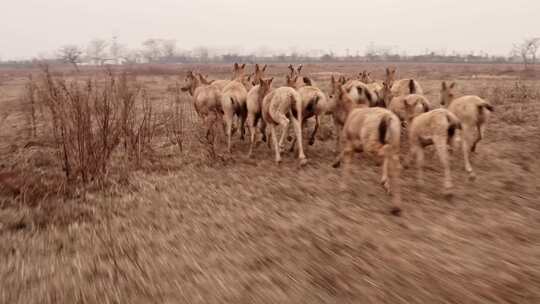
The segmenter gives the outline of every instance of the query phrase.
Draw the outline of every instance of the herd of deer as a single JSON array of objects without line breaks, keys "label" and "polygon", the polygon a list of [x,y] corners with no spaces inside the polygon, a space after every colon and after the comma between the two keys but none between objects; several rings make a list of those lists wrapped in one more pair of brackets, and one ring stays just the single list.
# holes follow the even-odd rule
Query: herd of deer
[{"label": "herd of deer", "polygon": [[[411,79],[395,80],[396,70],[387,68],[384,83],[375,82],[367,72],[360,73],[356,79],[349,79],[343,76],[331,78],[331,87],[328,95],[318,88],[310,78],[302,76],[302,65],[296,68],[290,64],[285,87],[272,88],[273,78],[265,78],[266,65],[261,68],[257,63],[254,74],[245,74],[245,65],[234,64],[232,80],[209,80],[199,73],[188,71],[182,91],[187,91],[193,96],[195,109],[202,120],[208,136],[218,121],[224,122],[228,151],[231,152],[231,141],[234,119],[238,118],[241,138],[244,139],[246,120],[250,135],[250,145],[248,157],[252,156],[258,128],[262,134],[262,140],[268,142],[266,128],[270,129],[275,155],[275,161],[279,164],[290,122],[293,126],[295,135],[292,151],[297,144],[300,165],[305,165],[307,160],[303,147],[302,131],[307,119],[314,118],[315,126],[309,137],[309,144],[313,146],[321,115],[329,114],[333,117],[337,135],[336,150],[339,154],[333,166],[337,168],[343,162],[343,187],[350,178],[350,165],[355,152],[366,152],[383,158],[381,183],[387,192],[392,195],[392,214],[399,215],[401,200],[399,181],[401,133],[407,134],[410,151],[403,162],[406,168],[415,158],[418,171],[418,180],[421,185],[423,178],[422,170],[425,146],[434,145],[444,170],[444,192],[450,196],[452,186],[448,153],[448,147],[454,148],[461,144],[466,170],[472,180],[475,176],[469,158],[470,152],[474,152],[477,144],[484,136],[485,126],[494,106],[477,96],[454,97],[455,83],[442,82],[441,95],[441,104],[444,108],[433,109],[417,80]],[[279,138],[276,129],[279,125],[282,129]]]}]

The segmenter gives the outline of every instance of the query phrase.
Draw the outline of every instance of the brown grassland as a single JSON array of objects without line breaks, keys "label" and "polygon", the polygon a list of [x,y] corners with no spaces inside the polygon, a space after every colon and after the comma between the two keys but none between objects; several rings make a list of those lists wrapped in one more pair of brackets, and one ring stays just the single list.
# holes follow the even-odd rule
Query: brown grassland
[{"label": "brown grassland", "polygon": [[[388,215],[389,198],[379,184],[380,168],[373,159],[360,157],[355,161],[354,178],[347,191],[339,191],[340,171],[330,167],[335,156],[332,118],[325,116],[315,144],[306,148],[309,164],[301,169],[292,153],[285,154],[283,164],[275,165],[272,151],[262,144],[256,148],[253,159],[246,158],[250,140],[240,141],[236,132],[232,156],[225,154],[225,140],[220,140],[217,151],[211,151],[201,138],[202,131],[190,97],[175,90],[189,68],[197,68],[211,79],[230,78],[230,65],[190,66],[145,66],[134,69],[157,119],[177,119],[175,138],[167,127],[156,122],[143,157],[130,162],[119,152],[112,155],[107,179],[83,184],[66,183],[57,151],[43,125],[38,124],[33,132],[24,95],[30,72],[37,78],[38,70],[0,70],[0,303],[540,303],[540,75],[520,72],[520,66],[493,65],[396,64],[401,77],[416,77],[430,100],[438,107],[441,81],[457,81],[459,94],[480,95],[496,106],[485,137],[471,160],[478,179],[469,182],[460,153],[452,154],[452,172],[455,196],[448,200],[442,193],[442,169],[432,147],[426,153],[425,186],[417,187],[413,167],[402,172],[403,212],[401,218]],[[384,64],[305,64],[304,71],[327,93],[331,74],[352,74],[368,68],[379,81],[383,76]],[[267,75],[277,77],[273,86],[283,85],[286,65],[269,65]],[[83,68],[81,74],[64,71],[68,79],[83,80],[102,71]]]}]

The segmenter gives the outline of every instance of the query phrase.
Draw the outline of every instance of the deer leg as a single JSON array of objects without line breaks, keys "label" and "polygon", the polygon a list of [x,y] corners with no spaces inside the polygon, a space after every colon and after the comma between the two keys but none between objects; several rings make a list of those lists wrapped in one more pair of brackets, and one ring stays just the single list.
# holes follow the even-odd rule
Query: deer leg
[{"label": "deer leg", "polygon": [[316,115],[315,118],[315,125],[312,133],[309,140],[309,145],[313,145],[315,141],[315,137],[319,127],[320,123],[320,119],[318,115]]},{"label": "deer leg", "polygon": [[472,131],[468,126],[464,125],[462,125],[462,146],[463,154],[465,165],[465,169],[468,174],[470,179],[474,179],[475,178],[475,174],[473,171],[470,161],[470,156],[469,154],[471,142],[473,141],[471,137],[472,137],[471,131]]},{"label": "deer leg", "polygon": [[343,167],[342,176],[340,184],[340,188],[343,190],[346,190],[351,177],[351,172],[352,166],[351,168],[354,153],[354,149],[351,144],[347,142],[344,149],[342,153],[341,153],[343,161]]},{"label": "deer leg", "polygon": [[451,179],[451,175],[450,168],[448,152],[447,143],[448,140],[446,138],[436,137],[434,140],[434,144],[439,158],[444,170],[444,183],[443,183],[445,194],[450,194],[450,190],[453,186]]},{"label": "deer leg", "polygon": [[290,121],[285,115],[281,114],[280,113],[279,122],[280,126],[282,127],[282,131],[279,143],[280,152],[283,151],[285,138],[288,132],[288,129]]},{"label": "deer leg", "polygon": [[254,142],[255,144],[256,126],[256,120],[254,115],[248,113],[247,122],[250,132],[250,146],[248,154],[248,158],[250,158],[252,157]]},{"label": "deer leg", "polygon": [[298,145],[300,164],[303,165],[307,164],[307,159],[304,153],[302,139],[302,127],[301,120],[300,120],[293,118],[292,120],[293,126],[295,130],[296,136],[296,140],[298,144]]}]

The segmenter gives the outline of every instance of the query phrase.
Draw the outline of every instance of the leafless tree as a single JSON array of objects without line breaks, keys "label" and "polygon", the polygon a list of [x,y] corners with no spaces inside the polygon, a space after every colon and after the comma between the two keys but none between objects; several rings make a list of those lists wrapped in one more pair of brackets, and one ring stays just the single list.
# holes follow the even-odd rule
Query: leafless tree
[{"label": "leafless tree", "polygon": [[109,50],[110,55],[114,61],[115,64],[120,64],[120,60],[123,56],[126,51],[126,47],[118,42],[118,37],[114,36],[111,41],[110,45]]},{"label": "leafless tree", "polygon": [[145,40],[142,44],[143,48],[142,53],[148,62],[153,62],[157,60],[161,57],[161,49],[160,44],[161,44],[159,39],[151,39],[153,38]]},{"label": "leafless tree", "polygon": [[89,59],[102,65],[107,59],[106,49],[108,45],[108,41],[101,39],[95,39],[91,41],[90,41],[87,48],[87,55]]},{"label": "leafless tree", "polygon": [[140,51],[136,50],[129,50],[125,52],[125,54],[121,57],[126,61],[124,62],[131,65],[135,64],[140,63],[143,56]]},{"label": "leafless tree", "polygon": [[176,55],[176,41],[174,40],[162,40],[161,43],[162,54],[166,59],[170,59],[174,56]]},{"label": "leafless tree", "polygon": [[538,50],[540,47],[540,37],[535,37],[537,38],[532,38],[526,39],[522,42],[514,45],[513,52],[516,55],[520,56],[523,62],[525,69],[528,69],[530,65],[536,64],[536,58]]},{"label": "leafless tree", "polygon": [[78,46],[74,45],[66,45],[62,47],[61,47],[58,52],[58,56],[63,62],[72,64],[78,73],[79,70],[78,65],[78,63],[80,63],[83,52]]},{"label": "leafless tree", "polygon": [[365,56],[370,60],[379,60],[383,59],[383,60],[390,56],[392,53],[392,48],[387,46],[385,46],[375,45],[374,43],[370,43],[367,47],[365,52]]},{"label": "leafless tree", "polygon": [[209,53],[210,53],[208,48],[201,46],[202,47],[198,47],[193,50],[193,54],[199,61],[203,63],[207,63],[209,60]]}]

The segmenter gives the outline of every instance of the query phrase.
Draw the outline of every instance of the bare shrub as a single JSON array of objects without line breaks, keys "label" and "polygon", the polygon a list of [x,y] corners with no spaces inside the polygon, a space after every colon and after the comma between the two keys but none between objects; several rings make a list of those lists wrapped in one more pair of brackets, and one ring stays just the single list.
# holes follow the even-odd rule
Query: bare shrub
[{"label": "bare shrub", "polygon": [[152,152],[151,143],[156,134],[159,123],[156,116],[151,102],[147,92],[144,88],[138,87],[135,90],[128,88],[125,73],[122,77],[120,96],[123,103],[122,108],[123,117],[121,121],[122,125],[125,147],[127,155],[135,160],[135,165],[140,166],[143,156]]},{"label": "bare shrub", "polygon": [[526,102],[530,101],[537,100],[540,98],[540,93],[537,87],[528,85],[522,82],[515,82],[514,86],[512,88],[509,92],[508,97],[512,100],[514,100],[518,102]]},{"label": "bare shrub", "polygon": [[524,124],[531,120],[533,121],[538,119],[537,114],[532,103],[540,99],[540,91],[534,86],[517,80],[513,85],[491,87],[485,87],[480,89],[481,93],[493,104],[500,107],[500,117],[503,122],[514,125]]},{"label": "bare shrub", "polygon": [[[28,95],[37,90],[36,100],[33,104],[42,104],[45,108],[44,120],[46,121],[44,133],[52,134],[54,146],[57,150],[57,157],[62,164],[62,168],[68,181],[75,182],[80,180],[84,184],[94,180],[101,182],[107,177],[111,164],[111,159],[118,146],[123,143],[126,159],[139,166],[144,155],[151,151],[151,143],[157,127],[157,120],[145,89],[133,79],[129,78],[126,73],[115,75],[109,70],[106,74],[104,80],[90,79],[84,82],[68,81],[61,77],[53,77],[47,66],[43,68],[43,73],[36,87],[32,86],[27,87]],[[30,117],[35,117],[31,109]]]},{"label": "bare shrub", "polygon": [[181,106],[181,87],[179,83],[175,81],[175,85],[169,88],[170,95],[169,102],[170,109],[167,115],[165,125],[167,137],[169,141],[172,145],[177,146],[182,153],[184,149],[184,131],[185,127],[184,114],[184,110]]},{"label": "bare shrub", "polygon": [[83,52],[80,47],[79,47],[75,45],[66,45],[61,47],[58,51],[58,58],[64,62],[73,65],[73,66],[78,73],[80,70],[78,66],[78,65],[81,61],[82,60]]}]

